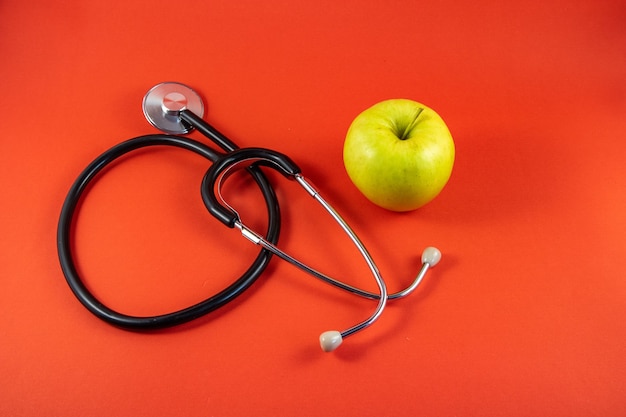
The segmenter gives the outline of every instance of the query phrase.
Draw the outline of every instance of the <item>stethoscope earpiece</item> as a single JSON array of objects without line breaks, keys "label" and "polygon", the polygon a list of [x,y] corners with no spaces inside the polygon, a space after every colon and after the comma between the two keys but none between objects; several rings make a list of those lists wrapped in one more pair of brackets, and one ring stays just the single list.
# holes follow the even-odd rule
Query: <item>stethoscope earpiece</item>
[{"label": "stethoscope earpiece", "polygon": [[441,259],[441,252],[435,247],[426,247],[422,253],[421,259],[423,264],[428,264],[430,268],[438,264]]},{"label": "stethoscope earpiece", "polygon": [[341,345],[343,341],[343,338],[341,332],[334,330],[330,330],[332,331],[327,331],[321,334],[319,338],[321,349],[325,352],[329,352],[333,351]]}]

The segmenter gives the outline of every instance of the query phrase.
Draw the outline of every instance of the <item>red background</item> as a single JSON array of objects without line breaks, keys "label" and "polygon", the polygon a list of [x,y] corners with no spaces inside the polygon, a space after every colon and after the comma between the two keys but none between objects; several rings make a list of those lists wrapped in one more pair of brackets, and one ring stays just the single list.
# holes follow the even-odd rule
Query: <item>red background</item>
[{"label": "red background", "polygon": [[[626,4],[622,1],[305,1],[54,1],[0,1],[1,165],[0,414],[8,416],[114,416],[385,415],[618,416],[626,414],[626,174]],[[176,329],[142,335],[114,328],[89,314],[72,295],[58,265],[55,237],[60,208],[73,179],[97,155],[125,139],[155,131],[143,118],[140,101],[151,85],[173,79],[198,89],[208,104],[205,118],[242,146],[265,146],[288,153],[357,231],[371,251],[392,291],[408,284],[417,270],[422,247],[437,245],[444,257],[413,297],[391,304],[379,322],[331,354],[321,353],[316,339],[323,330],[347,327],[370,314],[374,303],[336,292],[277,259],[248,293],[221,311]],[[181,150],[155,149],[135,153],[107,171],[88,194],[76,224],[76,251],[80,270],[95,293],[113,307],[131,314],[156,314],[197,302],[227,284],[255,257],[256,248],[206,214],[199,196],[199,184],[208,162]],[[370,204],[349,181],[342,164],[342,144],[349,124],[358,113],[382,99],[408,97],[433,107],[447,122],[456,142],[457,158],[450,182],[437,199],[418,211],[398,215]],[[371,288],[371,279],[358,255],[328,217],[296,186],[274,176],[284,216],[280,247],[330,274]],[[262,222],[256,193],[242,181],[249,194],[230,196],[254,224]]]}]

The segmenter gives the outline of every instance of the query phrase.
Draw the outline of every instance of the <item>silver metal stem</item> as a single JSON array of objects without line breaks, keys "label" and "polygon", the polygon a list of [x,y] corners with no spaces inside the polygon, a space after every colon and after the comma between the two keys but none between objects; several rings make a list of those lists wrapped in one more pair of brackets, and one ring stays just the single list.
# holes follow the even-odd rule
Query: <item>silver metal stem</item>
[{"label": "silver metal stem", "polygon": [[430,267],[429,263],[424,263],[421,268],[419,272],[413,282],[406,288],[389,296],[390,299],[397,299],[405,297],[412,293],[420,284],[425,276],[426,273]]},{"label": "silver metal stem", "polygon": [[[268,243],[264,238],[241,223],[236,223],[236,225],[241,231],[242,235],[252,242],[269,250],[282,259],[303,270],[313,276],[330,285],[367,299],[376,300],[380,299],[380,294],[367,291],[350,285],[337,280],[317,270],[310,267],[294,258],[277,247]],[[386,299],[393,300],[403,298],[411,294],[421,283],[431,265],[424,263],[413,282],[409,286],[402,290],[388,295]]]},{"label": "silver metal stem", "polygon": [[235,224],[241,231],[242,235],[254,243],[260,245],[282,259],[323,281],[340,288],[371,299],[377,299],[379,302],[373,314],[367,319],[341,332],[342,339],[368,327],[379,318],[385,308],[388,297],[387,289],[384,281],[371,256],[359,238],[333,207],[324,200],[310,183],[309,183],[300,175],[296,175],[295,179],[333,218],[350,238],[365,260],[374,277],[379,288],[379,294],[370,293],[356,288],[331,278],[324,274],[310,267],[286,253],[240,222]]},{"label": "silver metal stem", "polygon": [[[365,320],[341,332],[332,330],[320,334],[320,344],[323,350],[327,352],[334,350],[341,344],[343,339],[370,326],[380,317],[389,299],[397,299],[405,297],[413,292],[420,284],[429,268],[434,267],[441,258],[441,253],[436,247],[427,247],[422,254],[422,267],[413,282],[405,289],[389,295],[384,281],[378,269],[368,251],[354,232],[333,207],[322,198],[317,190],[299,173],[292,177],[328,212],[350,238],[366,262],[374,277],[379,288],[379,293],[369,292],[334,279],[312,268],[283,251],[243,224],[239,218],[234,225],[241,231],[242,235],[255,244],[259,245],[286,261],[328,284],[368,299],[378,300],[378,304],[373,314]],[[226,206],[231,207],[224,201],[221,191],[223,180],[227,175],[223,175],[218,182],[218,195]]]},{"label": "silver metal stem", "polygon": [[341,227],[350,238],[361,254],[373,274],[379,288],[380,295],[377,307],[373,314],[366,320],[341,332],[341,336],[344,338],[361,330],[369,326],[380,317],[386,305],[388,295],[385,283],[380,273],[371,256],[356,234],[330,204],[325,201],[310,183],[308,183],[302,175],[299,174],[294,177],[298,183],[317,201],[322,205],[325,209]]}]

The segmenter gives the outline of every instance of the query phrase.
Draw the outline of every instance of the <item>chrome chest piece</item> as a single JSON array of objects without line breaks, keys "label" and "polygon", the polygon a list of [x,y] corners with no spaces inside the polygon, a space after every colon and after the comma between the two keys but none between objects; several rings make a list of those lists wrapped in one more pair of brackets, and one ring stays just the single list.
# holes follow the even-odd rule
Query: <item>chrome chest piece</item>
[{"label": "chrome chest piece", "polygon": [[182,134],[187,133],[194,128],[179,117],[180,112],[184,110],[189,110],[201,118],[204,114],[204,107],[203,102],[199,94],[189,87],[183,84],[174,82],[165,82],[157,85],[150,89],[143,98],[143,113],[151,125],[160,130],[166,133],[173,134]]}]

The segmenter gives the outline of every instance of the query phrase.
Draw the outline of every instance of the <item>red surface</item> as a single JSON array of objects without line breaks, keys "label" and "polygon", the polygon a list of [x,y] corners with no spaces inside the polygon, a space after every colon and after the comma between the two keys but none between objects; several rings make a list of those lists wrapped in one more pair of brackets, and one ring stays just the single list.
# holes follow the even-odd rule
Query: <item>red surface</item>
[{"label": "red surface", "polygon": [[[387,1],[152,2],[5,1],[0,4],[1,229],[0,416],[247,416],[251,415],[618,416],[626,415],[626,174],[626,7],[622,1],[452,2]],[[142,335],[114,328],[90,315],[71,294],[58,265],[55,243],[56,223],[65,194],[78,173],[101,152],[127,138],[154,132],[141,116],[141,97],[152,85],[169,79],[195,86],[209,103],[206,118],[241,145],[272,147],[290,155],[359,233],[377,261],[392,290],[402,288],[416,272],[423,246],[440,246],[444,257],[414,297],[390,305],[380,321],[330,355],[320,352],[316,339],[321,331],[349,326],[371,313],[373,303],[337,293],[278,260],[250,292],[219,312],[180,328]],[[110,305],[132,314],[160,313],[198,301],[229,282],[253,257],[256,249],[206,214],[197,191],[207,163],[178,149],[139,152],[112,168],[89,192],[76,224],[78,265],[91,289]],[[410,97],[436,109],[448,124],[457,144],[457,161],[449,184],[435,201],[416,212],[401,214],[384,211],[367,202],[349,181],[342,164],[342,142],[351,120],[380,99]],[[372,286],[360,259],[331,221],[296,186],[274,176],[285,217],[280,246],[331,274],[367,286]],[[263,222],[245,196],[232,196],[253,223]]]}]

